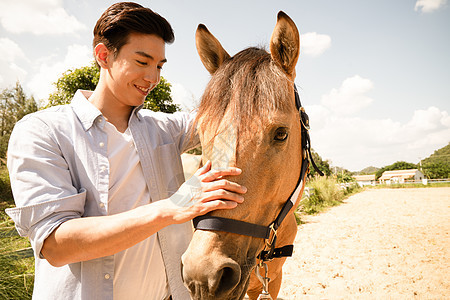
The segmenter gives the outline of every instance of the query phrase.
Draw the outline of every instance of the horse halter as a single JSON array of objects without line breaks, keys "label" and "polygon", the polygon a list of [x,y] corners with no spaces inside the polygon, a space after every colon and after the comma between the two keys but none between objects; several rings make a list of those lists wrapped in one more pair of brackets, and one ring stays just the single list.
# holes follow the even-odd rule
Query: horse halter
[{"label": "horse halter", "polygon": [[277,235],[277,231],[282,222],[295,203],[300,194],[303,185],[303,181],[309,168],[310,161],[317,173],[323,176],[323,174],[316,165],[311,154],[309,131],[309,118],[301,104],[300,98],[296,87],[294,83],[294,90],[296,107],[300,114],[302,149],[302,162],[300,175],[296,187],[284,205],[277,217],[268,227],[238,220],[231,219],[208,215],[201,216],[194,218],[193,222],[194,228],[198,230],[221,231],[258,238],[262,238],[266,240],[266,247],[257,257],[263,261],[268,261],[278,257],[282,257],[291,256],[293,251],[293,245],[289,245],[279,248],[275,248]]}]

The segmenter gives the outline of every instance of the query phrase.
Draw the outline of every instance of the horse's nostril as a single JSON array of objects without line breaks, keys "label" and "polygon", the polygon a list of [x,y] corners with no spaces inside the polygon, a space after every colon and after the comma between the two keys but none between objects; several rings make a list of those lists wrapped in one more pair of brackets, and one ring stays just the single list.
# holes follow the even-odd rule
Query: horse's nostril
[{"label": "horse's nostril", "polygon": [[222,296],[222,295],[230,292],[237,286],[240,281],[241,275],[241,270],[239,265],[235,262],[228,262],[217,272],[217,276],[215,278],[211,278],[209,287],[211,292],[218,297]]},{"label": "horse's nostril", "polygon": [[200,300],[222,300],[237,299],[234,295],[236,287],[240,284],[242,273],[240,264],[231,258],[222,255],[217,253],[211,257],[204,258],[205,253],[192,252],[187,252],[183,255],[181,268],[183,280],[191,295],[191,299]]}]

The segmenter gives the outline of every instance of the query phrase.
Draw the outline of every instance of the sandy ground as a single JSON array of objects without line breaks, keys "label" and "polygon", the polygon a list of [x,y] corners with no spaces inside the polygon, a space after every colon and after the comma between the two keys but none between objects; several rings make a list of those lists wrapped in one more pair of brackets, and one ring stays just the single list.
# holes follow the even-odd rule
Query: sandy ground
[{"label": "sandy ground", "polygon": [[304,217],[306,223],[300,226],[296,237],[294,255],[288,259],[284,267],[284,276],[279,299],[445,299],[450,299],[450,188],[425,188],[421,189],[392,189],[368,190],[351,197],[343,204],[319,215]]}]

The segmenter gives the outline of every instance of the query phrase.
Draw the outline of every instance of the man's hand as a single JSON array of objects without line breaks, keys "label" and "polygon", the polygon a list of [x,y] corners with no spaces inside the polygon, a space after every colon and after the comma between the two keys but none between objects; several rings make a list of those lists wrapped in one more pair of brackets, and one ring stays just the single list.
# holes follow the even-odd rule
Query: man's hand
[{"label": "man's hand", "polygon": [[240,203],[244,201],[242,194],[246,193],[247,189],[243,186],[225,179],[222,177],[239,175],[243,172],[239,168],[231,167],[220,170],[211,170],[211,163],[209,160],[202,168],[198,169],[194,175],[182,185],[178,191],[167,200],[170,204],[170,208],[175,209],[174,214],[174,221],[177,223],[182,223],[190,220],[197,216],[205,214],[213,210],[220,209],[230,209],[234,208]]}]

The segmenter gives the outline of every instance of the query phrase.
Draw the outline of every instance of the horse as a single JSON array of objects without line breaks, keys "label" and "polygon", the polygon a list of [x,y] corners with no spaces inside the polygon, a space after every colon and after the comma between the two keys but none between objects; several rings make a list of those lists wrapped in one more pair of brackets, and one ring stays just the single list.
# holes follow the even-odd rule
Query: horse
[{"label": "horse", "polygon": [[[196,45],[201,61],[211,76],[200,102],[195,126],[203,149],[202,162],[211,161],[213,168],[236,166],[243,170],[242,174],[227,179],[248,187],[244,202],[231,210],[217,210],[207,216],[219,222],[237,222],[235,227],[246,226],[241,224],[255,224],[268,229],[283,209],[286,216],[277,230],[270,229],[269,240],[282,248],[293,243],[297,230],[294,213],[303,192],[306,161],[305,141],[302,141],[302,117],[296,104],[296,91],[294,87],[295,69],[300,52],[300,38],[296,25],[288,15],[280,10],[270,41],[270,52],[262,48],[250,47],[231,57],[205,25],[200,24],[196,31]],[[243,299],[247,293],[249,299],[257,299],[262,292],[276,299],[282,281],[282,267],[287,257],[261,261],[261,255],[266,248],[266,255],[271,249],[267,249],[267,239],[236,232],[213,226],[209,228],[196,228],[191,243],[182,257],[182,276],[192,298],[205,300],[212,299]],[[255,270],[261,271],[262,262],[268,272],[261,276],[264,280],[258,280]],[[289,198],[294,204],[284,209]]]}]

